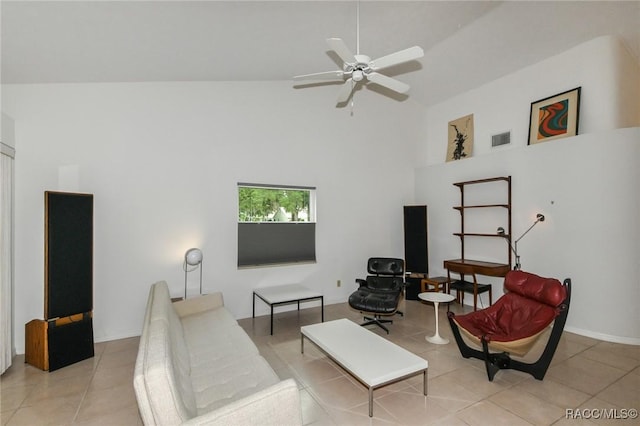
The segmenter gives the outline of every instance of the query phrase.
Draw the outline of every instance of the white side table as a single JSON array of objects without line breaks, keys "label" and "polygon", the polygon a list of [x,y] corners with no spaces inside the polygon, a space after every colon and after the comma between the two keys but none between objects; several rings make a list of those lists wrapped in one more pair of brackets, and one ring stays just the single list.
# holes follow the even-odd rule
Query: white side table
[{"label": "white side table", "polygon": [[426,336],[425,338],[428,342],[436,344],[446,344],[450,341],[440,336],[439,332],[438,309],[439,303],[447,303],[452,301],[456,298],[450,294],[435,292],[425,292],[417,295],[422,300],[434,303],[435,314],[435,318],[436,330],[434,336]]},{"label": "white side table", "polygon": [[321,303],[321,321],[324,322],[324,300],[322,294],[298,284],[287,284],[282,285],[258,288],[253,290],[253,312],[252,317],[255,318],[255,298],[258,297],[270,306],[270,314],[271,318],[270,329],[270,334],[273,335],[273,322],[274,306],[277,306],[297,302],[299,312],[300,308],[300,303],[316,299],[320,299]]}]

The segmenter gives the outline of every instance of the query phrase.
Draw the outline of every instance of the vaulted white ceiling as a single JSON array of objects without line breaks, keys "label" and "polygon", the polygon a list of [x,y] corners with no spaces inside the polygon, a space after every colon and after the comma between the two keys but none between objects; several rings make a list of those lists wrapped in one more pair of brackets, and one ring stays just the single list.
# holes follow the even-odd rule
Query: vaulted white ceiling
[{"label": "vaulted white ceiling", "polygon": [[[295,75],[338,69],[337,57],[327,49],[325,38],[340,37],[356,52],[356,1],[173,1],[2,1],[2,83],[125,82],[156,81],[246,81],[287,80]],[[411,85],[410,97],[427,106],[488,82],[601,35],[619,35],[636,58],[640,58],[640,1],[612,2],[518,1],[514,2],[476,1],[365,1],[360,2],[360,52],[374,58],[415,45],[421,46],[426,53],[423,59],[384,71]],[[337,86],[321,85],[307,89],[337,91]]]}]

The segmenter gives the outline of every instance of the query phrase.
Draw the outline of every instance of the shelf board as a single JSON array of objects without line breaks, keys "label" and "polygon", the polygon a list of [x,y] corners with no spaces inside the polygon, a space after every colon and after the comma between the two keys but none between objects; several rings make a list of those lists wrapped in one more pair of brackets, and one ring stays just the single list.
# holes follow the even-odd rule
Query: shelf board
[{"label": "shelf board", "polygon": [[460,187],[467,185],[485,183],[500,181],[508,181],[510,180],[510,176],[508,177],[498,177],[475,180],[453,183],[453,185]]},{"label": "shelf board", "polygon": [[497,234],[477,233],[453,233],[453,235],[460,237],[474,236],[481,237],[498,237],[508,239],[511,237],[507,234],[502,235],[495,233]]},{"label": "shelf board", "polygon": [[461,211],[465,209],[488,208],[494,208],[498,207],[503,208],[509,208],[509,204],[489,204],[485,205],[481,205],[461,206],[454,206],[453,208],[459,211]]}]

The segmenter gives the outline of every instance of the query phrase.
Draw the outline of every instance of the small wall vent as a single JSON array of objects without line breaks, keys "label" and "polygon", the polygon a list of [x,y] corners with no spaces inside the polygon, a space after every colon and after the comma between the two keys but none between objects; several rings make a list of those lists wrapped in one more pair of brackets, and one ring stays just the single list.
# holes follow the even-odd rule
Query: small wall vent
[{"label": "small wall vent", "polygon": [[495,147],[505,145],[510,143],[510,131],[506,132],[494,135],[491,137],[492,141],[492,147]]}]

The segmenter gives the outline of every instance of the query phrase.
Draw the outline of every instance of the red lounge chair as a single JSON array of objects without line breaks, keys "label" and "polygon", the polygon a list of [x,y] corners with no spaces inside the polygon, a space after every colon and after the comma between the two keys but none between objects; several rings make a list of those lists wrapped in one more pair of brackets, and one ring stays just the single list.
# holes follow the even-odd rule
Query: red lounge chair
[{"label": "red lounge chair", "polygon": [[[493,305],[485,309],[457,316],[452,312],[448,313],[449,322],[463,358],[471,357],[484,360],[488,377],[491,382],[499,369],[513,369],[529,373],[537,379],[542,380],[549,366],[557,347],[568,315],[571,291],[571,279],[565,279],[563,285],[556,279],[542,277],[522,271],[510,271],[506,276],[504,285],[506,293]],[[548,341],[539,359],[531,364],[512,359],[510,354],[523,357],[552,322],[553,327]],[[469,340],[482,347],[482,351],[470,347],[463,338],[463,334]],[[490,353],[489,349],[502,352]]]}]

